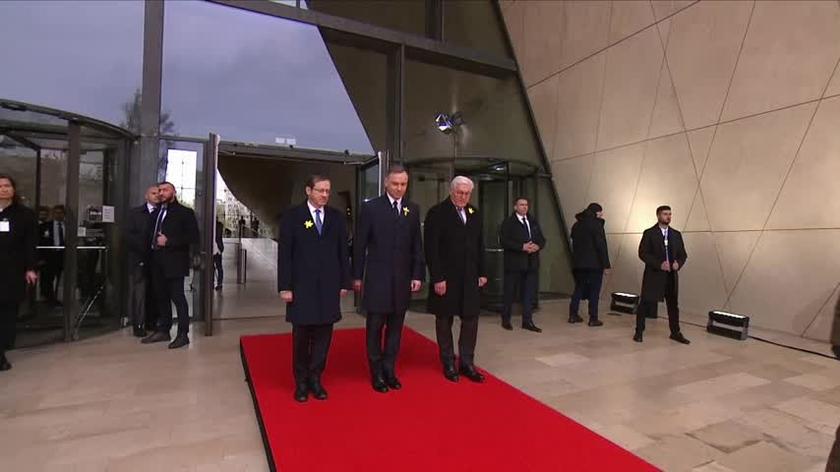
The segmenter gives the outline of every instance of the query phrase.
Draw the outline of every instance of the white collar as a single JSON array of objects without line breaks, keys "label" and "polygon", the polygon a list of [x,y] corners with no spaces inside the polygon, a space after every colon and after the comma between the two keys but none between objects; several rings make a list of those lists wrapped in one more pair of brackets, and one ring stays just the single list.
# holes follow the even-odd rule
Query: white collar
[{"label": "white collar", "polygon": [[309,209],[310,213],[314,214],[316,210],[320,210],[323,219],[324,212],[325,214],[323,207],[319,208],[315,207],[307,198],[307,205]]},{"label": "white collar", "polygon": [[517,218],[520,220],[518,221],[523,221],[523,220],[527,221],[527,214],[525,215],[520,215],[519,213],[515,213]]},{"label": "white collar", "polygon": [[386,194],[389,200],[392,207],[393,207],[394,203],[396,202],[399,208],[400,207],[402,206],[401,200],[403,199],[396,199],[386,192]]},{"label": "white collar", "polygon": [[152,213],[156,208],[155,206],[150,203],[146,202],[146,207],[149,213]]}]

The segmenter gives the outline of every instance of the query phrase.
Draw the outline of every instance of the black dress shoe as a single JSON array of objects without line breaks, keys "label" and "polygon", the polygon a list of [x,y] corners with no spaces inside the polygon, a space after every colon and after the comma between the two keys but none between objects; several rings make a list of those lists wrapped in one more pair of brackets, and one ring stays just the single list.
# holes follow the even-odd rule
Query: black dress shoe
[{"label": "black dress shoe", "polygon": [[453,366],[449,366],[444,366],[443,373],[446,379],[452,382],[459,382],[459,375]]},{"label": "black dress shoe", "polygon": [[0,359],[0,371],[6,371],[11,370],[12,366],[8,360],[6,358],[4,354]]},{"label": "black dress shoe", "polygon": [[503,319],[502,322],[502,327],[506,330],[513,330],[513,328],[510,320]]},{"label": "black dress shoe", "polygon": [[641,331],[636,331],[633,337],[633,340],[640,343],[643,342],[643,336]]},{"label": "black dress shoe", "polygon": [[170,333],[166,332],[157,331],[141,340],[141,343],[146,344],[161,342],[166,342],[171,340]]},{"label": "black dress shoe", "polygon": [[133,336],[142,338],[146,336],[148,334],[147,333],[145,329],[142,325],[136,325],[134,326],[133,327]]},{"label": "black dress shoe", "polygon": [[676,333],[670,335],[670,339],[682,344],[686,344],[686,345],[690,344],[690,341],[683,336],[682,333]]},{"label": "black dress shoe", "polygon": [[324,388],[320,382],[320,380],[314,380],[310,382],[309,389],[313,395],[315,399],[320,400],[326,400],[328,397],[327,391]]},{"label": "black dress shoe", "polygon": [[395,390],[400,390],[402,387],[401,383],[395,375],[386,375],[385,377],[385,381],[389,388]]},{"label": "black dress shoe", "polygon": [[295,401],[302,403],[308,401],[308,396],[309,390],[306,384],[298,384],[295,389],[294,396]]},{"label": "black dress shoe", "polygon": [[538,327],[532,322],[528,323],[524,323],[522,326],[523,329],[538,333],[542,333],[542,329]]},{"label": "black dress shoe", "polygon": [[568,322],[573,324],[574,323],[578,323],[583,322],[583,318],[577,315],[573,315],[575,316],[570,316]]},{"label": "black dress shoe", "polygon": [[462,366],[460,370],[461,374],[465,377],[474,382],[478,383],[482,383],[485,381],[485,377],[481,374],[472,366]]},{"label": "black dress shoe", "polygon": [[588,326],[593,327],[598,327],[603,326],[604,323],[600,320],[596,318],[591,318],[588,322]]},{"label": "black dress shoe", "polygon": [[185,334],[182,335],[180,333],[168,346],[169,349],[177,349],[186,346],[190,343],[188,336]]},{"label": "black dress shoe", "polygon": [[372,386],[375,391],[381,393],[387,393],[389,390],[388,386],[385,382],[384,378],[380,375],[372,376]]},{"label": "black dress shoe", "polygon": [[217,291],[221,291],[223,287],[222,285],[217,285],[213,288]]}]

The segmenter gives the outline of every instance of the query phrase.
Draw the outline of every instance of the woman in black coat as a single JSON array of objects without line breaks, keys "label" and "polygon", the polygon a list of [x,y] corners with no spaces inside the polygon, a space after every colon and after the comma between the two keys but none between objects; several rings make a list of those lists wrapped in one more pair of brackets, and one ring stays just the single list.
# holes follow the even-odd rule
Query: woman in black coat
[{"label": "woman in black coat", "polygon": [[34,212],[20,204],[14,181],[10,176],[0,174],[0,371],[10,370],[11,366],[4,353],[13,346],[16,332],[16,323],[20,302],[26,297],[27,287],[35,284],[37,277],[35,270],[37,262],[36,249],[38,235],[36,217]]}]

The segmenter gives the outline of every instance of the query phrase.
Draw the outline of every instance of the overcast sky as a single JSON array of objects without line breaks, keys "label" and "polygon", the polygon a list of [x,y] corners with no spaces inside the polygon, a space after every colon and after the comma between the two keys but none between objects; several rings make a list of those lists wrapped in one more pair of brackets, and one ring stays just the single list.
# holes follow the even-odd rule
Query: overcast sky
[{"label": "overcast sky", "polygon": [[[313,27],[199,1],[179,0],[166,3],[164,40],[163,109],[171,113],[178,135],[204,137],[213,130],[227,140],[273,144],[276,137],[295,137],[297,146],[371,153],[371,147],[317,29]],[[138,0],[88,1],[0,1],[0,45],[0,97],[59,108],[116,123],[123,121],[122,106],[140,85],[142,74],[143,3]]]}]

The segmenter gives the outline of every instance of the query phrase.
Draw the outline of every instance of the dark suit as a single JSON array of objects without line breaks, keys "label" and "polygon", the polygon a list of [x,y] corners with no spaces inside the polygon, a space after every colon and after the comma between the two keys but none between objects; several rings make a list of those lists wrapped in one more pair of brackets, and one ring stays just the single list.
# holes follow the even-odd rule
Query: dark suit
[{"label": "dark suit", "polygon": [[150,263],[152,234],[153,226],[155,222],[147,205],[147,203],[129,210],[125,231],[130,279],[130,300],[131,318],[133,326],[144,326],[152,330],[156,325],[158,310],[151,285],[151,276]]},{"label": "dark suit", "polygon": [[344,213],[331,207],[323,207],[323,232],[319,235],[308,205],[304,203],[285,212],[280,224],[278,255],[278,291],[293,291],[293,301],[287,304],[286,321],[293,324],[293,365],[296,382],[300,384],[318,381],[325,367],[333,330],[333,324],[341,319],[340,294],[341,289],[352,289],[348,243],[348,235]]},{"label": "dark suit", "polygon": [[38,239],[36,216],[32,210],[19,204],[13,204],[0,212],[0,261],[0,359],[2,359],[3,352],[13,347],[15,339],[17,316],[20,302],[26,298],[27,290],[25,275],[27,271],[34,271],[37,266],[36,246]]},{"label": "dark suit", "polygon": [[[418,206],[404,199],[400,202],[402,207],[394,210],[389,197],[385,194],[364,204],[361,209],[358,228],[354,240],[354,279],[365,281],[362,302],[362,306],[367,312],[367,352],[372,374],[393,377],[405,314],[411,297],[410,286],[411,280],[424,280],[425,272],[422,250],[421,229]],[[383,326],[386,330],[384,356],[382,334]]]},{"label": "dark suit", "polygon": [[666,261],[678,263],[681,271],[687,259],[687,255],[681,233],[673,228],[668,228],[668,245],[658,224],[646,230],[643,234],[639,248],[639,257],[645,264],[640,305],[637,310],[637,331],[643,331],[645,327],[645,318],[650,313],[655,313],[657,303],[664,298],[667,306],[670,330],[672,334],[680,333],[678,299],[678,272],[673,271],[667,272],[661,269],[662,263]]},{"label": "dark suit", "polygon": [[224,251],[224,244],[223,237],[224,225],[218,220],[215,225],[215,233],[214,240],[218,253],[213,253],[213,260],[216,276],[216,286],[220,287],[223,283],[224,275],[222,255]]},{"label": "dark suit", "polygon": [[578,316],[579,304],[582,299],[587,299],[590,320],[597,320],[599,302],[604,270],[611,267],[604,227],[605,222],[592,211],[586,210],[576,215],[577,220],[571,230],[573,270],[575,285],[569,308],[570,319]]},{"label": "dark suit", "polygon": [[447,285],[446,293],[441,297],[436,294],[432,285],[429,290],[428,310],[436,316],[436,332],[441,360],[445,366],[453,366],[455,357],[451,330],[454,316],[459,315],[462,321],[459,343],[460,366],[472,366],[477,338],[478,318],[480,307],[480,290],[477,278],[486,276],[484,265],[484,249],[481,217],[477,209],[469,205],[465,208],[466,224],[462,219],[451,200],[447,199],[429,210],[425,222],[424,232],[426,261],[430,274],[430,284],[445,281]]},{"label": "dark suit", "polygon": [[[184,291],[184,279],[189,273],[191,265],[190,260],[190,248],[199,242],[199,233],[197,221],[193,210],[174,201],[166,205],[161,204],[152,215],[153,223],[150,241],[152,269],[151,274],[154,293],[159,312],[158,331],[169,332],[172,324],[172,304],[175,305],[178,318],[178,335],[186,335],[189,330],[189,310]],[[157,246],[155,228],[168,239],[165,246]]]},{"label": "dark suit", "polygon": [[[57,287],[62,275],[64,262],[64,255],[65,251],[62,247],[61,249],[42,249],[39,251],[42,262],[42,267],[40,277],[40,291],[43,298],[50,302],[57,302]],[[39,225],[39,246],[56,246],[55,233],[56,228],[54,221],[47,221]],[[66,229],[64,221],[60,221],[58,240],[58,246],[64,246]]]},{"label": "dark suit", "polygon": [[524,243],[532,242],[542,249],[545,245],[546,241],[539,224],[530,214],[526,215],[527,225],[523,224],[520,216],[515,212],[504,220],[500,228],[500,240],[504,253],[504,310],[502,316],[503,320],[509,322],[511,317],[511,311],[517,287],[519,287],[522,306],[522,321],[523,325],[532,323],[532,313],[538,287],[539,253],[528,253],[523,250]]}]

